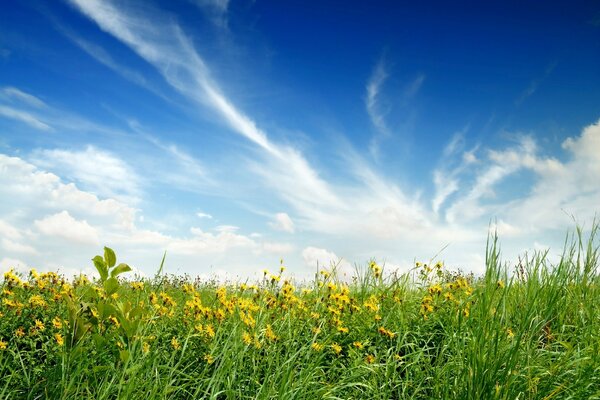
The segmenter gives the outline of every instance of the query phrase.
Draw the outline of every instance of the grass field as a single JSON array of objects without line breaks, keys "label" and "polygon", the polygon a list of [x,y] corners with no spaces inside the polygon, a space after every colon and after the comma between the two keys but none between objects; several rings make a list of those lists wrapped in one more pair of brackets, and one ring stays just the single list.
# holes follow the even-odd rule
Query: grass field
[{"label": "grass field", "polygon": [[127,280],[129,266],[118,263],[111,249],[93,259],[100,276],[67,281],[56,274],[31,272],[27,278],[8,271],[0,288],[0,398],[186,399],[191,398],[235,399],[409,399],[600,399],[600,281],[598,277],[598,224],[586,236],[579,230],[567,240],[561,261],[551,266],[543,253],[532,254],[510,270],[502,265],[495,237],[489,239],[486,255],[486,274],[477,278],[446,270],[442,263],[415,264],[415,270],[403,275],[389,273],[372,261],[349,282],[341,282],[333,271],[320,271],[312,282],[302,284],[287,280],[284,266],[266,274],[261,282],[221,284],[158,275],[153,279]]}]

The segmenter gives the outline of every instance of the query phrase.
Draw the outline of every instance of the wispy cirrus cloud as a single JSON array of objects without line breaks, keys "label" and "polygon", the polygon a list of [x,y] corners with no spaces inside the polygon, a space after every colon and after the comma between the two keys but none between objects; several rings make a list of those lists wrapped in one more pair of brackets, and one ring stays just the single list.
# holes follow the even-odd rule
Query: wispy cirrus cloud
[{"label": "wispy cirrus cloud", "polygon": [[40,117],[32,112],[28,111],[29,110],[18,109],[0,104],[0,115],[7,118],[21,122],[37,130],[45,131],[50,132],[54,130],[50,125],[42,121]]},{"label": "wispy cirrus cloud", "polygon": [[42,108],[46,107],[46,103],[37,97],[18,88],[14,87],[5,87],[0,90],[0,97],[9,100],[15,100],[21,103],[37,108]]},{"label": "wispy cirrus cloud", "polygon": [[227,16],[230,0],[189,0],[204,12],[205,12],[210,19],[217,27],[222,28],[227,28],[228,21]]},{"label": "wispy cirrus cloud", "polygon": [[532,80],[529,85],[520,95],[515,101],[515,106],[520,106],[527,98],[531,96],[537,91],[539,87],[551,74],[557,65],[557,62],[553,62],[547,66],[541,76]]},{"label": "wispy cirrus cloud", "polygon": [[[113,2],[71,0],[72,4],[104,30],[125,44],[159,71],[170,86],[197,106],[210,109],[233,131],[253,145],[254,153],[243,167],[252,174],[290,209],[298,229],[347,238],[364,239],[365,247],[379,239],[388,244],[401,242],[404,250],[424,249],[428,243],[469,242],[480,251],[478,240],[488,227],[490,214],[499,216],[503,229],[517,225],[512,215],[518,215],[522,207],[527,208],[527,199],[535,198],[535,193],[526,193],[519,199],[493,201],[496,189],[506,179],[523,170],[534,171],[534,184],[544,182],[542,171],[554,162],[541,154],[533,139],[525,137],[507,150],[480,149],[465,150],[460,135],[446,147],[447,157],[457,160],[453,167],[439,170],[438,178],[434,175],[435,194],[423,202],[421,188],[406,188],[387,178],[360,156],[343,148],[343,164],[347,180],[334,183],[317,170],[300,150],[288,144],[283,145],[274,140],[249,116],[240,110],[211,77],[210,70],[190,39],[175,22],[156,14],[132,12]],[[376,67],[367,86],[366,106],[374,126],[389,131],[381,103],[382,88],[388,76],[385,66]],[[419,75],[406,90],[406,96],[414,96],[423,85],[425,75]],[[592,195],[587,197],[558,199],[558,204],[587,204],[596,198]],[[522,234],[526,230],[512,229],[512,235]],[[438,218],[443,205],[445,209],[443,221]],[[573,155],[579,159],[582,155],[578,150]],[[557,203],[548,203],[552,208]],[[233,234],[238,232],[218,232]]]},{"label": "wispy cirrus cloud", "polygon": [[216,111],[232,130],[243,136],[260,149],[265,160],[275,174],[281,170],[280,178],[288,178],[278,181],[278,186],[289,195],[300,193],[311,193],[304,197],[314,204],[334,204],[339,202],[336,195],[329,186],[310,165],[299,151],[291,147],[274,143],[254,121],[238,109],[222,92],[218,85],[212,80],[207,66],[190,41],[183,33],[180,27],[172,22],[164,20],[157,16],[146,16],[134,15],[117,7],[113,2],[71,0],[71,3],[108,33],[120,40],[157,69],[172,87],[199,105],[206,106]]},{"label": "wispy cirrus cloud", "polygon": [[[369,78],[366,85],[365,107],[371,122],[375,129],[375,133],[372,137],[369,146],[369,151],[374,158],[378,158],[381,144],[384,140],[392,135],[392,131],[389,127],[386,118],[390,111],[391,105],[385,104],[383,93],[384,85],[390,76],[389,67],[386,61],[385,57],[381,57],[375,65]],[[406,106],[409,102],[420,90],[426,78],[425,73],[419,73],[414,79],[407,84],[403,91],[397,96],[401,106]]]},{"label": "wispy cirrus cloud", "polygon": [[380,93],[382,86],[388,77],[389,76],[384,59],[380,59],[373,70],[366,86],[366,108],[373,125],[384,134],[389,134],[389,132],[385,122],[385,115],[380,109]]}]

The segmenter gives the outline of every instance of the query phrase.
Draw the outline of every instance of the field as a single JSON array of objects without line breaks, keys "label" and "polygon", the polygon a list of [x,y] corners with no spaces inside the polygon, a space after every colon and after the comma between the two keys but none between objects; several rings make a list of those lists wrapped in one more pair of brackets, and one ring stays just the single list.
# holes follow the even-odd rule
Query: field
[{"label": "field", "polygon": [[153,279],[132,279],[127,264],[118,264],[111,248],[93,259],[99,277],[68,280],[55,274],[32,271],[25,277],[7,271],[0,289],[0,398],[186,399],[191,398],[235,399],[253,398],[270,399],[600,399],[600,280],[597,274],[599,254],[596,223],[588,236],[580,231],[568,238],[561,261],[551,266],[544,253],[530,254],[515,267],[507,268],[500,260],[496,237],[488,240],[485,275],[477,277],[447,270],[441,262],[417,263],[409,274],[388,273],[374,261],[359,270],[350,282],[341,282],[334,271],[321,270],[309,284],[288,280],[283,264],[258,282],[232,283],[200,282],[158,273]]}]

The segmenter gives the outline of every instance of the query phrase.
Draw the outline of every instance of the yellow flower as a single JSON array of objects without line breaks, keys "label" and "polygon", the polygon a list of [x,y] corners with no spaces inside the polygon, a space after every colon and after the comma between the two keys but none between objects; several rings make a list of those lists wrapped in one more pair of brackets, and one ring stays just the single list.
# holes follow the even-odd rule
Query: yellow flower
[{"label": "yellow flower", "polygon": [[469,317],[470,313],[470,311],[468,307],[466,307],[463,309],[463,313],[464,317]]},{"label": "yellow flower", "polygon": [[364,346],[360,341],[355,341],[354,343],[353,341],[353,346],[360,350],[361,350],[365,347]]},{"label": "yellow flower", "polygon": [[58,345],[61,346],[64,344],[64,339],[60,333],[56,333],[55,332],[54,337]]},{"label": "yellow flower", "polygon": [[253,343],[253,339],[251,335],[247,332],[244,332],[242,335],[242,339],[245,344],[249,345]]},{"label": "yellow flower", "polygon": [[514,333],[511,328],[507,328],[506,330],[508,338],[512,339],[514,337]]},{"label": "yellow flower", "polygon": [[267,324],[265,332],[265,337],[269,340],[274,341],[278,340],[278,338],[275,334],[270,324]]},{"label": "yellow flower", "polygon": [[120,324],[117,318],[113,316],[108,317],[108,319],[111,323],[112,322],[118,329],[120,326]]},{"label": "yellow flower", "polygon": [[502,280],[498,280],[497,285],[498,288],[503,289],[505,286],[504,282]]},{"label": "yellow flower", "polygon": [[43,331],[45,330],[45,326],[41,320],[37,319],[35,321],[35,328],[41,331]]},{"label": "yellow flower", "polygon": [[389,337],[390,339],[394,337],[395,337],[396,334],[393,332],[384,328],[385,327],[380,327],[379,326],[378,331],[381,335]]},{"label": "yellow flower", "polygon": [[176,350],[180,349],[181,346],[177,338],[175,337],[174,336],[171,340],[171,346]]},{"label": "yellow flower", "polygon": [[4,342],[4,341],[0,339],[0,350],[5,350],[7,347],[7,342]]},{"label": "yellow flower", "polygon": [[24,336],[25,335],[24,328],[22,327],[18,327],[15,332],[15,336],[20,338]]},{"label": "yellow flower", "polygon": [[213,363],[214,363],[214,357],[210,354],[205,354],[203,358],[209,365]]},{"label": "yellow flower", "polygon": [[60,319],[56,317],[52,320],[52,322],[53,326],[57,329],[63,328],[62,327],[62,323]]},{"label": "yellow flower", "polygon": [[343,333],[347,333],[349,332],[349,328],[341,326],[338,326],[337,329],[338,332]]},{"label": "yellow flower", "polygon": [[215,334],[215,333],[214,329],[212,325],[207,325],[204,327],[204,331],[209,338],[214,338]]},{"label": "yellow flower", "polygon": [[365,357],[365,361],[367,364],[371,364],[375,362],[375,356],[371,354],[369,354]]},{"label": "yellow flower", "polygon": [[150,346],[148,342],[143,342],[142,346],[142,350],[145,354],[149,352],[150,348]]},{"label": "yellow flower", "polygon": [[331,346],[332,350],[338,355],[341,353],[342,349],[342,348],[339,344],[335,343],[334,342]]},{"label": "yellow flower", "polygon": [[311,344],[311,349],[318,352],[322,350],[323,349],[323,345],[316,342],[315,342]]}]

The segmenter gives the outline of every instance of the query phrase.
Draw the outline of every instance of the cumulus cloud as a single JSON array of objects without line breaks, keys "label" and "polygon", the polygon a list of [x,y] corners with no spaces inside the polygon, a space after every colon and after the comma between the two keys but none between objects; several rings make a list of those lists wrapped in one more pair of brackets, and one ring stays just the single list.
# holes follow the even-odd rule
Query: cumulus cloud
[{"label": "cumulus cloud", "polygon": [[134,203],[139,202],[140,192],[140,179],[136,172],[124,161],[113,153],[88,145],[84,150],[73,150],[59,149],[34,151],[32,155],[32,161],[39,166],[56,172],[75,181],[85,188],[101,197],[121,199]]},{"label": "cumulus cloud", "polygon": [[203,273],[211,265],[219,265],[241,275],[249,268],[257,269],[275,254],[279,256],[291,249],[285,244],[274,242],[260,242],[251,237],[237,233],[238,227],[223,225],[210,232],[191,227],[189,235],[172,235],[138,226],[135,217],[138,210],[116,199],[100,199],[96,195],[83,191],[73,184],[65,184],[59,176],[44,171],[20,158],[0,155],[0,197],[8,200],[0,203],[0,233],[4,238],[0,242],[4,256],[14,260],[20,260],[21,265],[34,265],[41,269],[61,269],[61,271],[78,271],[89,264],[94,251],[100,251],[102,245],[108,245],[115,248],[120,256],[143,272],[157,263],[165,250],[169,253],[168,264],[179,266],[180,272]]},{"label": "cumulus cloud", "polygon": [[314,270],[316,272],[317,268],[320,270],[326,270],[330,271],[334,269],[336,270],[340,277],[349,277],[353,275],[354,270],[351,264],[347,261],[338,256],[333,252],[326,249],[310,246],[302,250],[302,257],[307,267]]},{"label": "cumulus cloud", "polygon": [[274,221],[269,224],[273,229],[290,233],[295,233],[295,225],[293,221],[287,213],[277,213],[274,218]]},{"label": "cumulus cloud", "polygon": [[98,232],[84,220],[78,220],[74,218],[66,211],[48,216],[40,220],[34,220],[34,226],[44,235],[63,238],[71,242],[87,244],[99,244]]}]

